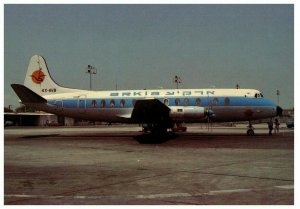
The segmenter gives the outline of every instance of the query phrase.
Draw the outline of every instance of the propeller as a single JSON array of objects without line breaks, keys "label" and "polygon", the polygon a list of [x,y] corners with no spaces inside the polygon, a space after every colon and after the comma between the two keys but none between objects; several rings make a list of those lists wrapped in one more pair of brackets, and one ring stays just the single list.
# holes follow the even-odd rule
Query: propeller
[{"label": "propeller", "polygon": [[206,107],[206,111],[207,123],[208,131],[211,130],[212,132],[212,120],[215,116],[215,114],[212,108],[212,103],[210,98],[208,94],[207,96],[207,104],[208,106]]},{"label": "propeller", "polygon": [[211,106],[208,106],[206,110],[207,124],[208,130],[211,130],[212,132],[212,121],[215,116],[215,115],[214,111],[213,111]]}]

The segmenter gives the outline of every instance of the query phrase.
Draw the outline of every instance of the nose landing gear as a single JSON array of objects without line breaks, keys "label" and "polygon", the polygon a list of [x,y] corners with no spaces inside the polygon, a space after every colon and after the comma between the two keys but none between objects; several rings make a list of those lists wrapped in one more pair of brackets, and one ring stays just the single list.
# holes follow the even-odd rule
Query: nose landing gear
[{"label": "nose landing gear", "polygon": [[251,121],[249,121],[249,125],[247,127],[247,134],[248,136],[252,136],[256,133],[254,133],[254,128],[251,123]]}]

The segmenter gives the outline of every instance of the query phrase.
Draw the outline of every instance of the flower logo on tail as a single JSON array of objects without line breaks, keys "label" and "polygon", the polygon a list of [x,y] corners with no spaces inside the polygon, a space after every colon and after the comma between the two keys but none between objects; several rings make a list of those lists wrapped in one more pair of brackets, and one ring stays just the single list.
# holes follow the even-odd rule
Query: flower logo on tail
[{"label": "flower logo on tail", "polygon": [[40,84],[44,81],[45,77],[45,76],[41,69],[37,69],[39,70],[34,71],[31,76],[32,77],[32,81],[37,84]]}]

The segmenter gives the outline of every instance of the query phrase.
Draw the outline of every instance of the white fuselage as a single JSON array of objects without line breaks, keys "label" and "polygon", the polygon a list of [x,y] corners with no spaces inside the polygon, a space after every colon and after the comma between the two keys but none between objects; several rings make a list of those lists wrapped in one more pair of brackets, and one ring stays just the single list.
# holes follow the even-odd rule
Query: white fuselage
[{"label": "white fuselage", "polygon": [[[130,117],[134,107],[135,101],[149,99],[157,99],[170,108],[170,115],[175,121],[188,122],[202,122],[206,121],[206,117],[201,117],[201,114],[193,116],[193,114],[205,109],[211,109],[215,114],[213,120],[217,122],[232,121],[245,121],[254,120],[276,116],[276,105],[270,100],[263,98],[259,91],[251,89],[169,89],[165,90],[133,90],[111,91],[90,91],[80,90],[70,93],[55,94],[43,96],[48,101],[47,105],[39,104],[30,104],[40,110],[60,115],[71,117],[97,121],[116,122],[131,122]],[[185,111],[187,114],[180,116],[180,113]]]}]

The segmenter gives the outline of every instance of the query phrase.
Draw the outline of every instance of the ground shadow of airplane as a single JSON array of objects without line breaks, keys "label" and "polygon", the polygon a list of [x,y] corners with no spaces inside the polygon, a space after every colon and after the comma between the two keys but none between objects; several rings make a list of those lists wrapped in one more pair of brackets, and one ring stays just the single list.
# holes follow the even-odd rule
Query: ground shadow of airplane
[{"label": "ground shadow of airplane", "polygon": [[168,132],[166,133],[161,135],[149,133],[147,133],[139,135],[133,137],[135,140],[141,144],[161,144],[166,142],[172,139],[174,139],[178,137],[179,136],[175,134],[170,132]]}]

